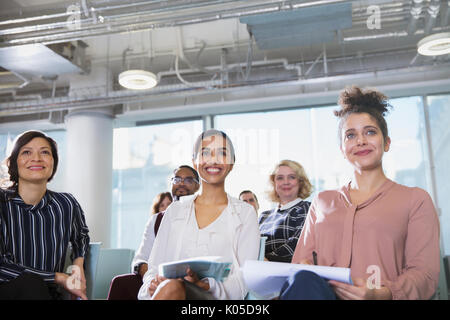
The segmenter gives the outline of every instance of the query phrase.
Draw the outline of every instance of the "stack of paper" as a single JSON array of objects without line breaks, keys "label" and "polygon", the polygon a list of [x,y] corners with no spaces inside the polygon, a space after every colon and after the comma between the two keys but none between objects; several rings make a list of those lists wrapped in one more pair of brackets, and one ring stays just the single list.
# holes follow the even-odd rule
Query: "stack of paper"
[{"label": "stack of paper", "polygon": [[352,284],[349,268],[345,268],[309,265],[277,262],[261,261],[247,260],[242,269],[244,280],[250,291],[261,297],[272,297],[280,292],[282,286],[289,276],[290,276],[301,270],[311,271],[328,280],[334,280],[347,283]]}]

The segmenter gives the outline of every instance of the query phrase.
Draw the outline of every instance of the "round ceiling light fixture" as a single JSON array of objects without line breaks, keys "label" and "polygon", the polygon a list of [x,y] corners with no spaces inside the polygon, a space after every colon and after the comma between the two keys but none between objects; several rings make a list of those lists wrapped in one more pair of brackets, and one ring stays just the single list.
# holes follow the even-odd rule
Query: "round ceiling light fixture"
[{"label": "round ceiling light fixture", "polygon": [[433,34],[424,38],[418,42],[418,53],[422,55],[429,56],[436,56],[441,55],[450,54],[450,32],[441,33]]},{"label": "round ceiling light fixture", "polygon": [[142,70],[128,70],[119,74],[118,80],[120,85],[128,89],[137,90],[141,90],[150,89],[156,86],[158,82],[156,75],[154,73]]}]

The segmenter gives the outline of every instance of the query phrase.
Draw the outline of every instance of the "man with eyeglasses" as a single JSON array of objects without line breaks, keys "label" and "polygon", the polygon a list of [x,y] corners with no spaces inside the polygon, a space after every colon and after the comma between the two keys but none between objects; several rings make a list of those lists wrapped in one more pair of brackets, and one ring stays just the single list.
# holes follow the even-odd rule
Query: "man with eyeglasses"
[{"label": "man with eyeglasses", "polygon": [[174,170],[174,174],[171,179],[172,187],[172,194],[174,201],[179,200],[179,197],[187,195],[191,195],[195,193],[199,188],[199,176],[196,170],[191,167],[186,165],[183,165]]},{"label": "man with eyeglasses", "polygon": [[[164,211],[156,214],[156,217],[151,217],[148,222],[139,248],[133,260],[133,269],[135,273],[141,275],[142,278],[148,268],[147,262],[150,255],[152,246],[164,214]],[[174,201],[178,201],[180,197],[194,194],[199,188],[199,177],[197,171],[191,167],[186,165],[181,165],[173,171],[173,175],[170,180],[172,187],[171,193]]]},{"label": "man with eyeglasses", "polygon": [[[142,278],[148,269],[148,264],[147,264],[158,229],[165,211],[152,215],[146,225],[141,243],[132,262],[132,268],[134,274],[121,275],[114,278],[111,284],[108,300],[121,300],[125,299],[136,300],[139,289],[142,284]],[[186,165],[182,165],[175,169],[170,180],[172,188],[171,192],[174,201],[178,201],[180,197],[193,194],[200,188],[199,180],[199,176],[196,170],[191,167]]]}]

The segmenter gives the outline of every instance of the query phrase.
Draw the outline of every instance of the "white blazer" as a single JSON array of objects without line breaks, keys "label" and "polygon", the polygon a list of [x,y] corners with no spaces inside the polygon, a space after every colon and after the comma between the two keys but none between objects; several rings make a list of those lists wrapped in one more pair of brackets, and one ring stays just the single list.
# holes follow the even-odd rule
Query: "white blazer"
[{"label": "white blazer", "polygon": [[[228,204],[226,208],[213,223],[220,220],[220,232],[214,232],[210,234],[208,243],[210,244],[208,255],[223,255],[219,252],[229,252],[233,260],[229,276],[222,283],[209,278],[210,292],[217,299],[244,299],[248,291],[244,282],[240,268],[246,260],[258,260],[260,236],[258,223],[254,208],[250,205],[227,194]],[[167,209],[162,221],[148,262],[149,268],[143,279],[143,284],[137,297],[142,300],[151,299],[148,290],[151,282],[158,272],[158,265],[162,263],[186,258],[186,252],[181,253],[182,247],[189,243],[192,238],[199,236],[185,232],[190,218],[195,219],[194,201],[198,195],[183,196],[179,201],[173,202]],[[225,237],[230,240],[232,248],[216,247],[222,241],[214,241],[214,237]]]}]

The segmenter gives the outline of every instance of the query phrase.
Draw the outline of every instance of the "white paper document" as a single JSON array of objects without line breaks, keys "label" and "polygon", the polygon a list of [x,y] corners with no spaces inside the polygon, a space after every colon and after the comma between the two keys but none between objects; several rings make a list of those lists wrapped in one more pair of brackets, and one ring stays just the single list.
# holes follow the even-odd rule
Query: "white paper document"
[{"label": "white paper document", "polygon": [[231,262],[223,262],[223,258],[219,256],[201,256],[203,257],[198,257],[164,263],[159,265],[158,270],[159,274],[167,278],[181,278],[185,276],[187,268],[189,268],[196,273],[199,279],[210,277],[215,279],[218,281],[223,281],[229,274],[231,266]]},{"label": "white paper document", "polygon": [[328,280],[334,280],[346,283],[352,284],[349,268],[345,268],[321,266],[278,262],[247,260],[242,268],[243,277],[246,284],[250,291],[261,297],[272,297],[280,292],[283,284],[287,279],[290,276],[301,270],[311,271]]}]

